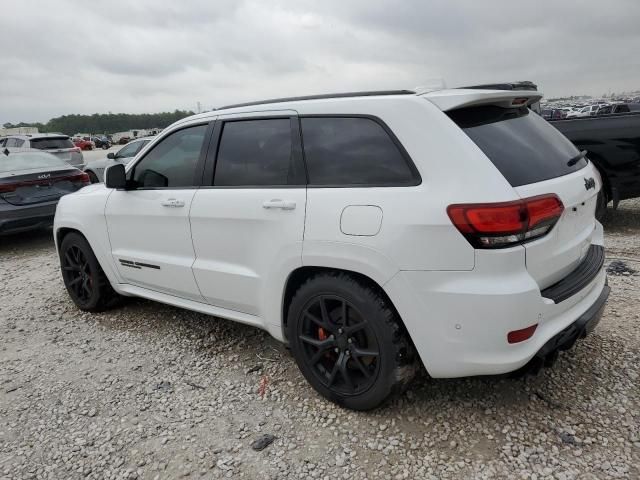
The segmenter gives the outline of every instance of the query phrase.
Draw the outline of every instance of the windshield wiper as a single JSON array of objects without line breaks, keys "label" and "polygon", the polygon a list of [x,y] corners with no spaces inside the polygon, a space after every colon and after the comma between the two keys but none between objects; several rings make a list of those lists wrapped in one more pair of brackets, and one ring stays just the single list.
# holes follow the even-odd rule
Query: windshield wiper
[{"label": "windshield wiper", "polygon": [[567,166],[571,167],[572,166],[579,162],[580,160],[586,156],[588,152],[584,150],[577,155],[573,157],[567,162]]}]

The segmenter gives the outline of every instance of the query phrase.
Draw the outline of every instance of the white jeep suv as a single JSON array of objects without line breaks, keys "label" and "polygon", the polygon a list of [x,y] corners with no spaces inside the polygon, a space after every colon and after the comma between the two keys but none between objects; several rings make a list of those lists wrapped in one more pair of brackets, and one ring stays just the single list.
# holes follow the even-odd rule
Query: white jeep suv
[{"label": "white jeep suv", "polygon": [[53,228],[64,281],[72,300],[83,310],[97,311],[113,305],[122,296],[137,296],[259,327],[288,344],[304,376],[323,396],[352,409],[372,409],[409,382],[421,360],[431,377],[455,377],[504,373],[548,363],[597,325],[609,292],[605,276],[602,226],[593,217],[601,181],[595,168],[566,138],[526,106],[542,98],[538,91],[455,89],[419,94],[408,91],[370,92],[284,99],[231,106],[178,121],[144,147],[128,165],[113,165],[106,170],[106,185],[92,185],[60,199]]}]

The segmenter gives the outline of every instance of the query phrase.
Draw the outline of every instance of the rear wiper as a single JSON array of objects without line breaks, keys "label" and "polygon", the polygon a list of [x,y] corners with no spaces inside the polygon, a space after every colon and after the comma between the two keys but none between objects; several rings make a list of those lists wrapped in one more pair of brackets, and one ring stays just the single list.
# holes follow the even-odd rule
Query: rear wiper
[{"label": "rear wiper", "polygon": [[567,166],[571,167],[571,166],[575,165],[579,161],[586,156],[588,152],[584,150],[577,155],[573,157],[567,162]]}]

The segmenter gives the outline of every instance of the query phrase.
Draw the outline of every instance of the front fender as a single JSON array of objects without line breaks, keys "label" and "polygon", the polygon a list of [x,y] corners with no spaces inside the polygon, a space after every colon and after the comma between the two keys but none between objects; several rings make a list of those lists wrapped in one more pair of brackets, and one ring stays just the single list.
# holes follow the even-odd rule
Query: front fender
[{"label": "front fender", "polygon": [[75,230],[82,234],[87,240],[107,277],[114,288],[122,281],[119,275],[111,254],[111,250],[104,211],[107,199],[111,192],[99,183],[84,188],[77,192],[62,197],[57,206],[54,221],[54,241],[58,252],[60,235],[66,229]]}]

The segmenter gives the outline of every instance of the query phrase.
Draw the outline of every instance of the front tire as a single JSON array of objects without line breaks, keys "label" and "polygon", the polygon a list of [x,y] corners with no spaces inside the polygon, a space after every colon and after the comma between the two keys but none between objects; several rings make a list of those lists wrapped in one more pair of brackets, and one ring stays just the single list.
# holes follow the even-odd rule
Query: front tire
[{"label": "front tire", "polygon": [[65,286],[72,300],[79,309],[90,312],[98,312],[103,311],[119,303],[121,298],[113,289],[86,239],[78,233],[69,233],[62,240],[59,251],[62,275]]},{"label": "front tire", "polygon": [[413,377],[417,369],[413,346],[396,313],[379,292],[363,282],[343,273],[317,275],[310,279],[299,288],[292,300],[288,314],[287,332],[292,353],[303,375],[320,394],[339,405],[356,410],[369,410],[382,404],[394,393],[402,391]]}]

